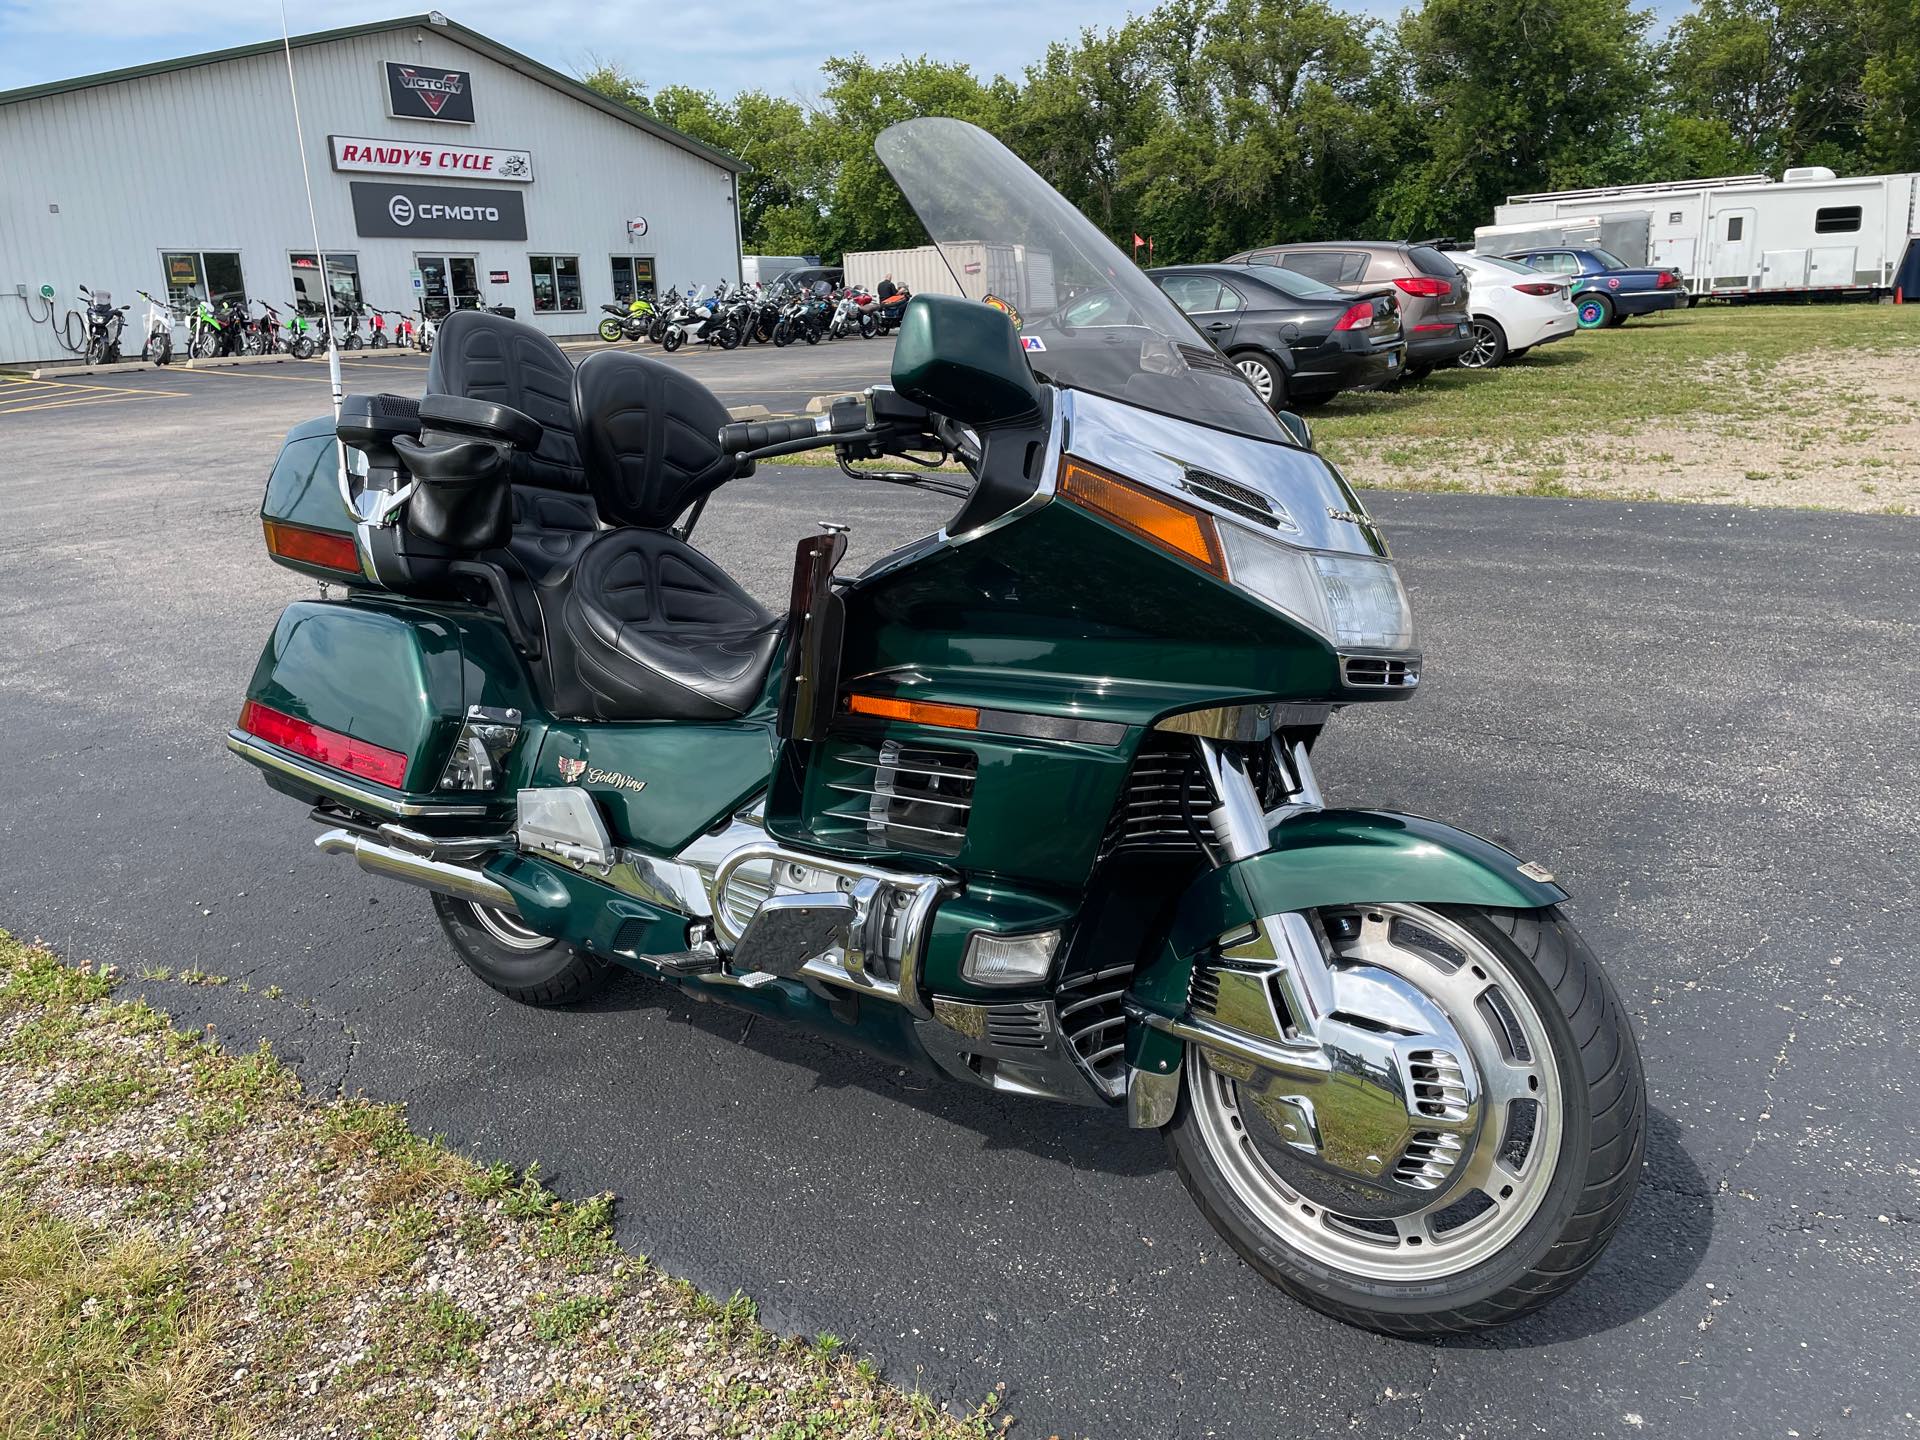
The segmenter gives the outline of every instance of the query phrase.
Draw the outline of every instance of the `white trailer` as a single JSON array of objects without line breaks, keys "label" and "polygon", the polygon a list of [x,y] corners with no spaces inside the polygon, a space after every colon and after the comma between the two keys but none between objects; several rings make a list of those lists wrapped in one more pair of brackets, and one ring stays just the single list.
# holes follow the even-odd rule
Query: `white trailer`
[{"label": "white trailer", "polygon": [[1678,271],[1692,295],[1734,298],[1815,293],[1876,295],[1892,291],[1908,252],[1920,253],[1920,173],[1842,178],[1823,166],[1789,169],[1778,183],[1760,174],[1511,196],[1496,209],[1495,224],[1475,231],[1475,248],[1483,253],[1586,242],[1611,250],[1629,263],[1670,267]]},{"label": "white trailer", "polygon": [[904,249],[845,253],[843,261],[847,283],[874,289],[887,274],[916,293],[940,293],[980,298],[989,293],[1009,302],[1024,315],[1046,314],[1057,306],[1052,258],[1048,252],[1023,246],[961,241],[948,246],[952,267],[937,247],[929,245]]}]

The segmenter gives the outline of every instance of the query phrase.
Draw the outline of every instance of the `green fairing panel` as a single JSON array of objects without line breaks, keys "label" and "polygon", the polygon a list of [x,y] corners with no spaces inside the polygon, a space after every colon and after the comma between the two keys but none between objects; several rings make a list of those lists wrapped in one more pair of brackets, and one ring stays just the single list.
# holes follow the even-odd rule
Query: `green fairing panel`
[{"label": "green fairing panel", "polygon": [[1263,916],[1337,905],[1376,903],[1454,904],[1526,909],[1545,908],[1568,899],[1561,887],[1520,873],[1521,860],[1489,841],[1435,820],[1386,812],[1329,809],[1285,818],[1271,830],[1269,851],[1200,875],[1186,894],[1160,958],[1145,969],[1131,991],[1138,1001],[1170,1015],[1183,1008],[1193,959],[1224,934]]},{"label": "green fairing panel", "polygon": [[[632,724],[553,722],[527,784],[538,786],[578,785],[594,796],[615,840],[661,856],[672,856],[705,831],[734,813],[767,786],[775,751],[771,717],[763,714],[734,721],[697,724],[665,721]],[[559,769],[561,760],[581,762],[587,767],[571,780]]]},{"label": "green fairing panel", "polygon": [[[338,451],[332,418],[322,417],[301,424],[289,432],[268,479],[261,507],[262,520],[278,521],[310,529],[351,536],[354,528],[341,501],[338,480]],[[322,580],[341,581],[340,572],[274,555],[275,562]]]},{"label": "green fairing panel", "polygon": [[623,893],[555,862],[518,853],[496,856],[484,869],[513,895],[516,910],[529,926],[546,935],[588,948],[600,955],[633,965],[646,955],[669,953],[685,949],[687,917]]},{"label": "green fairing panel", "polygon": [[538,709],[524,669],[496,617],[468,607],[427,607],[357,596],[349,601],[297,601],[282,613],[256,667],[247,697],[284,713],[408,756],[403,789],[414,796],[434,791],[469,706],[521,710],[535,732],[517,748],[500,791],[493,796],[460,795],[464,802],[492,798],[509,807],[527,761],[538,747]]}]

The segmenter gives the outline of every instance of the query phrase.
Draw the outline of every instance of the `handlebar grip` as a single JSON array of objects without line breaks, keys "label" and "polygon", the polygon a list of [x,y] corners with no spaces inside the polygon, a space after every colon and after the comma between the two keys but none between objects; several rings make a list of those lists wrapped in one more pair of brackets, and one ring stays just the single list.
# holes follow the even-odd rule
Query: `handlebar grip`
[{"label": "handlebar grip", "polygon": [[732,454],[813,438],[825,432],[825,417],[797,417],[799,418],[729,423],[720,430],[720,443],[726,452]]}]

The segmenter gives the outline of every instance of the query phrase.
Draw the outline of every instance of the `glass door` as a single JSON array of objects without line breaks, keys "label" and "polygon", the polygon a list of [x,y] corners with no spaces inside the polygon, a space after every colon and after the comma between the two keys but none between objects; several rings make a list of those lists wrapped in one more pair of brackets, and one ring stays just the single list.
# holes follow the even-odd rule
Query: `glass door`
[{"label": "glass door", "polygon": [[415,254],[415,264],[421,273],[423,313],[431,320],[444,319],[451,309],[477,309],[480,305],[477,257],[468,255]]}]

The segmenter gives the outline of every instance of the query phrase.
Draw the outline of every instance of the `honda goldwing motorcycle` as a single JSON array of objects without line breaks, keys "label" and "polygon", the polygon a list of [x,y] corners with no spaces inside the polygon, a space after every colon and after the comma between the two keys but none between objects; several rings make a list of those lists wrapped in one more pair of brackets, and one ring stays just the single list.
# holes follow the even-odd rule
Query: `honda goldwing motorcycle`
[{"label": "honda goldwing motorcycle", "polygon": [[[263,529],[276,560],[345,592],[291,604],[268,639],[228,746],[319,821],[318,849],[427,891],[449,942],[481,979],[518,1001],[557,1006],[589,996],[614,966],[987,1090],[1108,1110],[1118,1123],[1164,1130],[1177,1170],[1209,1221],[1265,1277],[1339,1319],[1402,1335],[1470,1329],[1513,1318],[1566,1289],[1592,1264],[1623,1218],[1637,1182],[1645,1108],[1638,1052],[1619,998],[1570,923],[1550,872],[1437,820],[1332,805],[1314,777],[1314,742],[1342,707],[1411,699],[1423,673],[1406,597],[1378,526],[1296,417],[1276,413],[1126,257],[997,141],[963,122],[917,118],[884,131],[876,148],[970,298],[922,293],[907,303],[887,384],[814,417],[739,423],[685,370],[624,350],[569,361],[533,328],[469,311],[445,319],[422,401],[366,395],[292,432],[266,486]],[[760,461],[831,447],[848,473],[952,495],[947,524],[847,577],[843,525],[799,542],[786,612],[771,614],[689,541],[701,511]],[[985,239],[1024,258],[992,305],[967,265]]]}]

